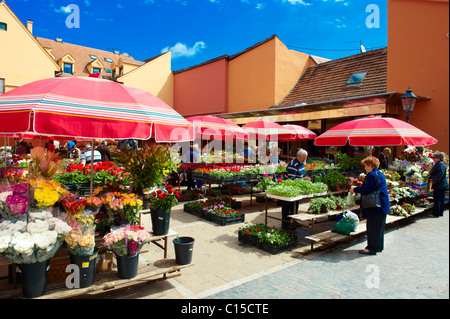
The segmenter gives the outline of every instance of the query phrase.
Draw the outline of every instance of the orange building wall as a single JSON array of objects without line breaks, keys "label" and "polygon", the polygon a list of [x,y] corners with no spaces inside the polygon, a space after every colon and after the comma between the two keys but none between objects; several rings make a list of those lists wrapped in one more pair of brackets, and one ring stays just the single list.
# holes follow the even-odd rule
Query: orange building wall
[{"label": "orange building wall", "polygon": [[257,110],[266,109],[275,104],[275,75],[276,69],[275,65],[276,47],[276,41],[273,39],[265,43],[236,57],[229,62],[229,90],[228,95],[229,99],[228,112],[230,113]]},{"label": "orange building wall", "polygon": [[431,97],[430,101],[418,103],[411,117],[410,123],[438,139],[439,143],[431,148],[449,153],[449,40],[448,36],[449,28],[449,0],[388,0],[388,91],[406,92],[410,85],[415,95]]},{"label": "orange building wall", "polygon": [[195,115],[224,113],[228,112],[228,62],[226,58],[179,73],[175,73],[174,78],[174,109],[185,117]]},{"label": "orange building wall", "polygon": [[293,50],[289,50],[282,41],[276,38],[276,62],[275,85],[275,97],[274,95],[275,103],[273,104],[277,104],[283,100],[286,96],[295,86],[308,67],[316,65],[308,54]]}]

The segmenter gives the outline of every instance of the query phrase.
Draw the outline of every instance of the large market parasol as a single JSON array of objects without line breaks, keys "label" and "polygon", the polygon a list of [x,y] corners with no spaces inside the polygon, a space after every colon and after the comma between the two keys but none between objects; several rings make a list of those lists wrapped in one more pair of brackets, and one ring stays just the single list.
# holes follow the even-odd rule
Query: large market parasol
[{"label": "large market parasol", "polygon": [[367,118],[345,122],[334,127],[316,138],[315,145],[320,146],[345,146],[348,141],[351,146],[394,146],[398,145],[421,146],[428,146],[439,143],[436,139],[421,130],[406,122],[393,118],[376,118],[372,116]]},{"label": "large market parasol", "polygon": [[192,125],[173,109],[158,98],[147,92],[126,86],[116,82],[92,77],[75,77],[65,78],[61,77],[37,81],[22,86],[0,96],[0,134],[32,132],[42,135],[55,136],[64,136],[94,139],[137,139],[146,140],[153,137],[158,143],[169,142],[190,141],[194,139],[194,133]]},{"label": "large market parasol", "polygon": [[243,129],[232,121],[218,117],[214,116],[206,115],[208,116],[195,116],[187,118],[189,122],[193,123],[196,135],[197,138],[201,138],[208,139],[212,136],[217,139],[224,140],[229,137],[242,140],[248,138],[248,133]]},{"label": "large market parasol", "polygon": [[[0,96],[0,134],[4,135],[18,133],[34,133],[39,135],[93,139],[137,139],[146,140],[153,137],[158,143],[167,143],[194,140],[194,132],[192,124],[161,100],[150,93],[123,85],[113,81],[101,79],[99,75],[93,75],[86,77],[52,78],[33,82],[20,87]],[[91,170],[91,196],[92,186],[93,164]],[[92,159],[94,156],[94,148],[92,148]]]},{"label": "large market parasol", "polygon": [[254,139],[261,138],[269,140],[276,138],[279,140],[295,140],[295,136],[296,134],[292,131],[274,122],[266,121],[253,121],[255,122],[250,122],[244,125],[242,128],[248,132],[250,137]]}]

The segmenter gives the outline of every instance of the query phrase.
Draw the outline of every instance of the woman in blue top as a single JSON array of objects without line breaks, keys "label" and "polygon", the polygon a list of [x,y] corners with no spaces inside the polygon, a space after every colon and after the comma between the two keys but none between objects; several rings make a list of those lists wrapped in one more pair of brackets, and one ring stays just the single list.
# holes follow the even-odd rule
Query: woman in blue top
[{"label": "woman in blue top", "polygon": [[381,207],[377,208],[362,208],[367,217],[367,238],[368,246],[363,250],[359,251],[361,254],[376,255],[377,252],[382,252],[384,248],[384,234],[387,214],[390,213],[390,204],[386,180],[382,172],[378,168],[380,165],[380,161],[376,158],[370,155],[360,162],[363,164],[367,174],[361,187],[351,187],[351,193],[359,193],[363,195],[367,195],[378,189],[380,192],[380,201]]}]

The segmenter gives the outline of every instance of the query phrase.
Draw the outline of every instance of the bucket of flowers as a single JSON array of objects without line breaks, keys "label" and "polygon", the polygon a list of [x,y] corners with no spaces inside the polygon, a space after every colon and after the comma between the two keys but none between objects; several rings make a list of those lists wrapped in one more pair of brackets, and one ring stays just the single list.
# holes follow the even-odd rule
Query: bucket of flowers
[{"label": "bucket of flowers", "polygon": [[147,243],[150,238],[150,234],[141,227],[137,226],[126,225],[124,226],[112,229],[111,232],[104,236],[105,247],[114,254],[117,260],[118,274],[119,278],[126,279],[134,278],[138,272],[138,264],[140,251],[145,243]]},{"label": "bucket of flowers", "polygon": [[49,260],[53,258],[59,248],[64,241],[66,235],[71,231],[71,227],[61,219],[55,218],[48,212],[30,214],[29,221],[5,221],[0,224],[0,253],[13,263],[18,264],[22,275],[22,293],[24,297],[29,298],[39,297],[45,293],[49,266]]},{"label": "bucket of flowers", "polygon": [[171,209],[178,204],[178,199],[180,196],[178,190],[174,190],[172,185],[168,185],[165,189],[156,189],[151,193],[149,203],[149,207],[151,212],[151,216],[154,235],[164,235],[168,234],[170,221]]}]

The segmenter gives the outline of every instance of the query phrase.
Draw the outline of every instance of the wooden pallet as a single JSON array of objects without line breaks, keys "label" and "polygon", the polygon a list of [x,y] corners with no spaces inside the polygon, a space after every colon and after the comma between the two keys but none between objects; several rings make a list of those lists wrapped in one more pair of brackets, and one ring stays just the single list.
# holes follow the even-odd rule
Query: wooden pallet
[{"label": "wooden pallet", "polygon": [[[115,270],[112,271],[99,273],[95,275],[95,282],[93,286],[87,288],[75,289],[68,289],[65,284],[65,282],[53,283],[48,283],[45,295],[35,299],[63,299],[75,297],[84,296],[91,294],[100,293],[125,288],[155,280],[165,279],[168,278],[167,274],[176,274],[172,277],[179,275],[178,273],[181,269],[192,266],[194,264],[184,265],[180,265],[176,264],[175,259],[163,259],[152,263],[140,264],[137,276],[131,279],[119,279]],[[16,298],[20,298],[22,293],[21,288],[13,290],[0,292],[0,299]]]},{"label": "wooden pallet", "polygon": [[[308,236],[304,238],[310,240],[311,244],[311,252],[314,248],[314,244],[320,243],[327,244],[332,244],[348,238],[349,238],[366,234],[366,220],[362,220],[359,224],[356,231],[351,233],[349,236],[343,234],[335,233],[330,230]],[[397,222],[401,220],[404,220],[411,217],[422,213],[428,210],[430,208],[416,208],[416,211],[408,217],[401,216],[387,215],[386,221],[386,225],[392,224]]]}]

